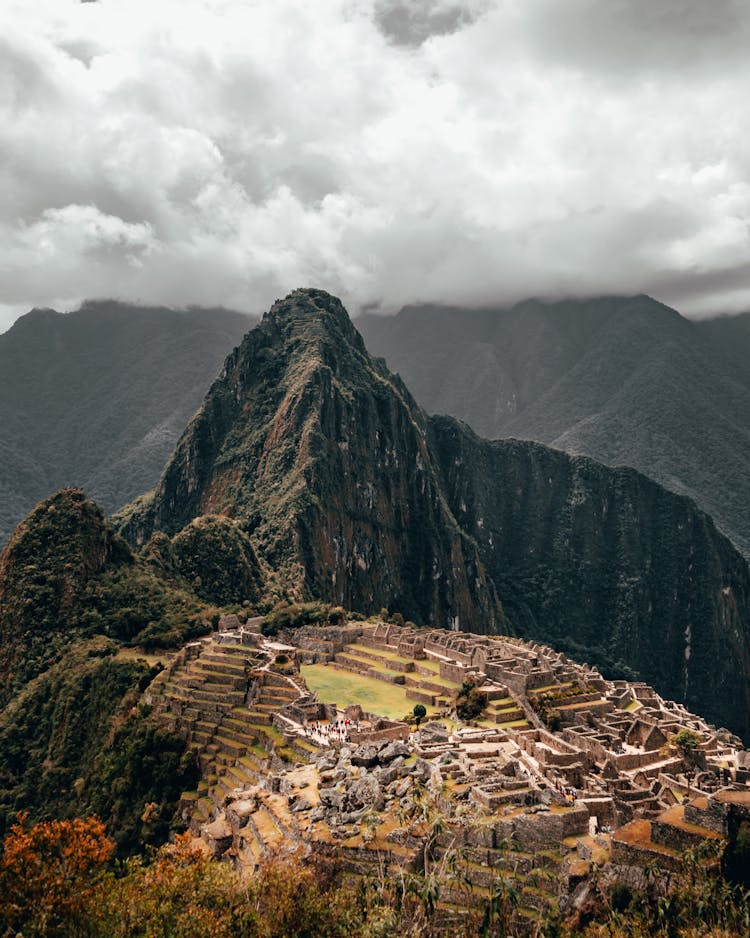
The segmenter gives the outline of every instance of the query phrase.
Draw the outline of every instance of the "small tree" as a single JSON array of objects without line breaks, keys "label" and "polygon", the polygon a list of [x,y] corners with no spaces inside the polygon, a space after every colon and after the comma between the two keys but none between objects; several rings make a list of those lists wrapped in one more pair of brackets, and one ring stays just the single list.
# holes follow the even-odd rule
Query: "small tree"
[{"label": "small tree", "polygon": [[560,730],[562,723],[562,717],[560,711],[556,709],[547,710],[546,721],[547,726],[551,732],[557,732]]},{"label": "small tree", "polygon": [[19,821],[13,825],[4,843],[0,864],[0,903],[3,917],[12,934],[18,931],[30,935],[68,935],[74,933],[84,915],[114,847],[114,843],[106,837],[103,823],[97,818],[46,821],[27,827],[25,815],[21,815]]},{"label": "small tree", "polygon": [[413,709],[413,713],[417,726],[419,726],[422,720],[427,715],[426,707],[420,703],[416,703]]},{"label": "small tree", "polygon": [[463,720],[472,720],[479,716],[485,708],[487,704],[487,699],[485,694],[478,689],[472,681],[464,681],[456,699],[456,711],[459,718]]},{"label": "small tree", "polygon": [[697,756],[701,741],[700,736],[689,729],[682,729],[670,738],[668,745],[670,750],[679,754],[683,761],[684,767],[684,772],[688,785],[687,794],[689,798],[691,782],[696,773],[698,765]]}]

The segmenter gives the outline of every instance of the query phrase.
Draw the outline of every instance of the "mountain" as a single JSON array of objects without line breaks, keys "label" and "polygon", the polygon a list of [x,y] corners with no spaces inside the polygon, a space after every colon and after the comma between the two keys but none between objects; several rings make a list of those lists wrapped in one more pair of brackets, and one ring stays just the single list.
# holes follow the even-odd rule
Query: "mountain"
[{"label": "mountain", "polygon": [[11,329],[0,336],[0,547],[6,542],[14,526],[41,500],[63,485],[81,485],[109,513],[153,486],[187,421],[198,406],[228,351],[238,342],[253,320],[228,310],[147,308],[112,302],[92,302],[69,314],[37,309],[19,319]]},{"label": "mountain", "polygon": [[[0,557],[0,836],[17,809],[29,810],[33,818],[99,811],[111,815],[119,843],[127,853],[154,834],[157,840],[166,833],[181,789],[195,776],[195,764],[185,753],[184,740],[157,729],[135,706],[143,689],[161,668],[156,655],[209,631],[219,621],[216,608],[197,599],[176,568],[166,577],[150,555],[137,557],[103,517],[101,510],[78,490],[65,489],[45,500],[18,526]],[[149,801],[159,805],[150,835],[141,814]]]},{"label": "mountain", "polygon": [[134,545],[144,546],[155,530],[173,536],[202,514],[230,515],[251,535],[256,550],[294,598],[331,596],[351,609],[372,609],[387,605],[421,621],[459,621],[476,630],[494,630],[505,622],[495,591],[487,582],[476,544],[461,531],[444,500],[438,471],[427,445],[428,421],[401,382],[390,375],[382,363],[370,357],[341,303],[322,291],[297,291],[273,308],[225,361],[224,369],[182,437],[154,494],[141,499],[122,516],[122,530]]},{"label": "mountain", "polygon": [[[155,491],[124,510],[115,522],[131,544],[148,547],[155,535],[174,537],[204,515],[228,517],[248,536],[260,560],[289,598],[326,600],[367,612],[386,606],[420,622],[481,632],[513,631],[522,636],[555,642],[607,669],[638,674],[664,694],[747,736],[750,726],[750,574],[743,558],[690,499],[673,494],[631,469],[613,469],[529,442],[481,440],[466,425],[449,418],[429,418],[383,362],[370,356],[339,301],[319,290],[299,290],[277,303],[233,353],[180,440]],[[220,564],[221,542],[217,538],[211,552]]]},{"label": "mountain", "polygon": [[371,351],[386,358],[429,412],[450,414],[465,420],[483,437],[533,439],[573,453],[589,455],[609,465],[633,466],[673,491],[693,497],[746,556],[750,557],[750,404],[750,315],[694,323],[645,295],[552,303],[528,301],[508,309],[406,308],[394,317],[363,316],[356,321]]}]

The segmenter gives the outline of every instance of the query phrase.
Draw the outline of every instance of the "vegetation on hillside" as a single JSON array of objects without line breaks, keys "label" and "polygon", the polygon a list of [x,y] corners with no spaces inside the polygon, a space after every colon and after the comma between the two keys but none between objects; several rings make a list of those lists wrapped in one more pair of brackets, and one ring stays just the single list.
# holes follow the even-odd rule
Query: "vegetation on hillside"
[{"label": "vegetation on hillside", "polygon": [[346,619],[346,614],[343,608],[323,603],[281,603],[276,606],[263,619],[260,626],[262,634],[269,636],[275,636],[281,630],[298,628],[304,625],[315,624],[326,624],[333,625],[342,624]]},{"label": "vegetation on hillside", "polygon": [[648,868],[644,869],[641,887],[635,888],[617,881],[604,886],[595,875],[589,900],[578,910],[572,914],[557,933],[565,938],[707,938],[737,938],[750,933],[750,890],[740,885],[734,885],[719,875],[716,866],[716,845],[708,843],[684,854],[682,870],[670,876],[667,882],[660,881]]},{"label": "vegetation on hillside", "polygon": [[[195,847],[188,836],[178,836],[173,845],[163,847],[149,859],[135,858],[114,869],[107,864],[113,848],[97,818],[30,825],[24,818],[9,832],[0,855],[0,903],[10,935],[22,930],[26,938],[134,938],[161,935],[171,938],[325,938],[381,938],[398,933],[406,938],[434,938],[448,931],[457,938],[499,938],[513,933],[517,896],[500,871],[490,889],[477,896],[465,885],[461,916],[447,925],[441,899],[448,888],[456,899],[461,865],[434,863],[422,873],[389,872],[360,880],[356,888],[344,884],[332,863],[314,858],[273,857],[262,864],[257,874],[243,880],[226,864],[220,864]],[[644,871],[643,886],[637,889],[618,882],[608,885],[596,875],[587,902],[567,915],[556,913],[540,917],[535,924],[537,938],[728,938],[747,934],[750,917],[750,893],[723,880],[701,852],[687,853],[682,872],[673,875],[667,887]]]},{"label": "vegetation on hillside", "polygon": [[168,835],[180,793],[194,786],[198,773],[192,754],[185,752],[185,740],[156,726],[145,709],[135,707],[142,691],[158,670],[142,660],[119,660],[115,643],[99,637],[76,645],[54,666],[30,683],[0,714],[0,836],[21,810],[33,821],[95,812],[106,819],[108,833],[116,840],[118,856],[139,851],[147,845],[163,843]]},{"label": "vegetation on hillside", "polygon": [[463,720],[470,721],[478,718],[487,706],[487,696],[477,687],[473,681],[469,680],[463,682],[456,698],[456,712],[459,718]]},{"label": "vegetation on hillside", "polygon": [[136,555],[105,521],[100,510],[77,489],[64,489],[39,505],[15,532],[0,562],[0,834],[22,809],[34,820],[65,817],[92,810],[103,814],[122,854],[166,839],[179,793],[195,781],[195,767],[184,756],[185,741],[157,729],[144,714],[133,711],[142,691],[158,671],[142,659],[117,655],[123,645],[152,649],[175,647],[210,630],[218,620],[218,610],[198,600],[179,579],[162,577],[147,560]]},{"label": "vegetation on hillside", "polygon": [[256,604],[264,594],[264,575],[250,539],[237,524],[227,518],[217,515],[203,515],[193,521],[175,536],[171,543],[176,569],[197,596],[207,602],[222,606],[234,603],[245,603]]},{"label": "vegetation on hillside", "polygon": [[49,310],[34,310],[0,336],[0,492],[0,551],[4,547],[15,525],[40,501],[61,486],[73,483],[84,488],[108,514],[156,485],[169,454],[229,352],[255,322],[251,318],[227,310],[147,308],[108,301],[87,302],[80,310],[64,314]]},{"label": "vegetation on hillside", "polygon": [[207,632],[218,619],[217,610],[200,601],[185,588],[161,578],[146,561],[134,554],[124,540],[114,533],[103,517],[100,509],[78,489],[64,489],[40,504],[16,530],[0,561],[0,621],[4,625],[0,642],[0,706],[29,681],[52,665],[73,642],[102,634],[122,643],[156,648],[175,647],[187,639]]}]

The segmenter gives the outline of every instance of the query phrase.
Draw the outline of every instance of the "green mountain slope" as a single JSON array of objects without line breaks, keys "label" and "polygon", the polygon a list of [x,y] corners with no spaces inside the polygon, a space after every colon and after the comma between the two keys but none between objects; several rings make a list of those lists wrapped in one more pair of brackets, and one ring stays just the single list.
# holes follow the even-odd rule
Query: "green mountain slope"
[{"label": "green mountain slope", "polygon": [[358,610],[389,606],[421,621],[461,622],[476,630],[493,630],[505,622],[494,589],[488,584],[474,542],[461,531],[444,500],[426,441],[426,419],[402,384],[369,355],[339,301],[320,291],[297,291],[278,303],[232,354],[179,443],[154,494],[138,501],[121,519],[122,530],[134,544],[145,544],[155,530],[175,535],[192,520],[207,513],[226,514],[239,521],[250,535],[259,553],[293,598],[324,597]]},{"label": "green mountain slope", "polygon": [[[195,765],[184,754],[184,741],[156,729],[145,714],[133,711],[142,690],[159,669],[125,647],[136,644],[153,652],[177,646],[210,630],[219,618],[217,609],[197,599],[181,577],[178,564],[166,578],[148,556],[138,558],[102,517],[101,510],[78,490],[66,489],[43,501],[17,528],[0,558],[0,835],[17,810],[28,810],[34,819],[95,810],[106,813],[123,852],[166,835],[177,795],[195,775]],[[147,826],[141,817],[146,803],[154,801],[161,806]]]},{"label": "green mountain slope", "polygon": [[638,469],[674,491],[691,496],[748,557],[750,552],[750,374],[746,364],[750,353],[750,317],[694,323],[646,296],[554,303],[526,302],[507,310],[408,308],[395,317],[362,317],[358,322],[369,348],[403,376],[419,401],[431,412],[457,415],[485,437],[533,439],[573,453],[587,454],[610,465],[626,465]]},{"label": "green mountain slope", "polygon": [[195,411],[228,351],[241,339],[250,322],[247,316],[224,310],[187,310],[151,309],[110,302],[92,302],[65,316],[50,310],[33,310],[0,337],[0,546],[5,544],[14,526],[41,500],[63,485],[81,485],[109,513],[153,486],[190,415]]},{"label": "green mountain slope", "polygon": [[207,512],[233,518],[251,539],[258,554],[293,597],[322,599],[370,612],[386,605],[420,622],[479,631],[512,629],[529,638],[566,639],[569,647],[603,666],[634,669],[659,688],[746,735],[750,727],[750,575],[745,561],[690,500],[672,494],[632,471],[614,470],[530,443],[479,440],[467,427],[444,418],[427,418],[399,379],[369,355],[338,300],[320,291],[305,289],[277,303],[226,362],[224,370],[181,439],[155,492],[126,509],[117,521],[131,544],[146,544],[156,530],[172,536]]}]

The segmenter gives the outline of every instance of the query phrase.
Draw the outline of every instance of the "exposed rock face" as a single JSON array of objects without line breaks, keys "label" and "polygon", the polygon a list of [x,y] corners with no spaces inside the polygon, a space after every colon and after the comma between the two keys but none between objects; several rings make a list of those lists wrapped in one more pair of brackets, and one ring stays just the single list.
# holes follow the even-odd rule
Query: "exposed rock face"
[{"label": "exposed rock face", "polygon": [[520,634],[536,637],[609,669],[629,667],[656,686],[662,695],[685,702],[690,708],[747,734],[749,725],[750,623],[750,579],[746,562],[689,499],[673,494],[632,469],[611,469],[584,457],[573,457],[538,444],[516,441],[483,441],[452,418],[433,418],[431,443],[443,466],[447,499],[461,525],[478,543],[482,559],[501,597],[509,619]]},{"label": "exposed rock face", "polygon": [[181,439],[155,493],[131,506],[120,518],[121,529],[134,544],[145,544],[155,530],[174,535],[203,514],[231,516],[250,536],[262,562],[275,571],[292,596],[317,598],[372,612],[386,605],[422,623],[480,631],[511,630],[555,643],[602,666],[628,666],[656,687],[745,735],[750,729],[750,640],[749,635],[750,575],[743,559],[690,500],[670,494],[632,470],[614,470],[531,443],[480,440],[464,425],[446,418],[428,418],[382,361],[370,357],[340,302],[322,291],[304,289],[277,303],[232,355]]},{"label": "exposed rock face", "polygon": [[140,501],[124,514],[123,532],[135,543],[144,544],[156,529],[174,535],[196,517],[209,513],[226,514],[243,522],[268,566],[279,572],[293,595],[327,597],[350,608],[372,609],[387,606],[415,619],[447,625],[457,622],[475,630],[493,630],[506,623],[495,590],[487,578],[474,541],[463,533],[446,504],[427,443],[427,420],[398,378],[369,356],[340,301],[321,291],[305,290],[279,301],[227,360],[223,372],[182,437],[154,495]]},{"label": "exposed rock face", "polygon": [[459,309],[443,307],[407,307],[395,316],[362,316],[356,322],[371,353],[385,357],[390,368],[401,375],[420,404],[431,413],[452,415],[468,422],[482,437],[530,439],[576,454],[585,454],[611,466],[631,466],[673,491],[693,498],[750,559],[750,404],[750,314],[693,322],[646,295],[546,302],[529,299],[511,308]]}]

